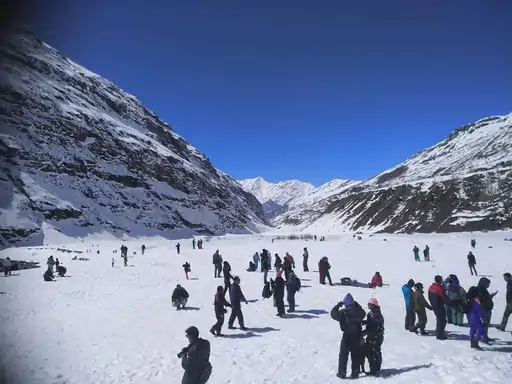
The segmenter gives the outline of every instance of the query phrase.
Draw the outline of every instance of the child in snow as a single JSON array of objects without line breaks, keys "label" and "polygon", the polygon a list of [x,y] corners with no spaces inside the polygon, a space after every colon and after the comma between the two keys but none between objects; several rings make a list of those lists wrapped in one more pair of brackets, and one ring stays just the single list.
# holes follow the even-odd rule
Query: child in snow
[{"label": "child in snow", "polygon": [[181,266],[185,269],[184,270],[186,277],[187,281],[189,279],[188,274],[189,273],[191,272],[191,267],[190,263],[187,262]]}]

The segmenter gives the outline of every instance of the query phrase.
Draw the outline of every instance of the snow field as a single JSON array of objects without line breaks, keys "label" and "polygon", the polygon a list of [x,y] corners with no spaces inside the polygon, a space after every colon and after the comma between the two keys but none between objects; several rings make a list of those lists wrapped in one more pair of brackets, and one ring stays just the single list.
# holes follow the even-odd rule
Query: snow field
[{"label": "snow field", "polygon": [[[90,261],[70,261],[77,253],[58,253],[53,246],[12,249],[1,251],[0,259],[9,255],[13,259],[45,261],[51,253],[68,268],[69,277],[60,278],[54,283],[45,283],[42,278],[44,268],[14,272],[14,276],[0,279],[1,359],[2,368],[7,370],[7,382],[67,384],[84,383],[110,384],[125,383],[179,383],[183,372],[176,354],[187,344],[184,332],[189,325],[198,326],[201,336],[211,341],[213,372],[209,384],[244,383],[335,383],[341,332],[337,323],[330,318],[329,311],[349,291],[365,309],[369,297],[376,297],[381,305],[386,327],[383,349],[383,378],[359,378],[360,382],[427,383],[508,383],[512,372],[512,335],[491,328],[490,336],[500,340],[482,352],[469,349],[468,328],[448,325],[449,340],[439,341],[432,336],[417,336],[404,330],[404,304],[400,287],[410,278],[422,282],[427,289],[436,274],[456,273],[465,289],[478,282],[479,277],[471,277],[466,260],[470,237],[477,238],[476,258],[478,272],[492,277],[491,291],[500,290],[496,297],[492,324],[500,323],[505,305],[505,284],[501,274],[512,270],[511,243],[502,241],[509,233],[394,236],[380,235],[358,241],[347,235],[323,242],[277,239],[273,245],[269,236],[229,236],[204,242],[204,250],[192,250],[191,240],[182,240],[182,255],[176,255],[175,242],[145,239],[146,255],[140,256],[140,239],[123,242],[128,246],[129,266],[123,267],[120,252],[113,254],[121,245],[121,241],[95,240],[65,244],[64,248],[91,252],[77,255]],[[287,250],[295,257],[297,275],[303,280],[301,292],[296,295],[297,312],[282,319],[277,317],[271,299],[262,300],[263,274],[245,272],[252,254],[263,248],[283,256]],[[228,337],[215,339],[208,331],[215,322],[213,298],[217,285],[222,285],[223,279],[213,279],[212,254],[217,248],[232,267],[234,275],[241,276],[241,287],[250,304],[242,306],[248,332],[227,330],[228,311],[223,331]],[[321,256],[328,256],[334,283],[346,275],[364,283],[370,280],[375,271],[381,271],[386,286],[379,289],[319,286],[317,264]],[[170,295],[178,282],[190,292],[189,310],[177,312],[170,304]],[[432,263],[414,263],[412,252],[415,243],[421,250],[427,243],[430,247]],[[302,272],[302,250],[306,245],[310,253],[310,273]],[[192,267],[191,280],[186,281],[182,266],[188,260]],[[435,329],[435,316],[429,311],[427,329]],[[111,267],[112,256],[116,262],[116,268]],[[507,329],[512,331],[512,318]]]}]

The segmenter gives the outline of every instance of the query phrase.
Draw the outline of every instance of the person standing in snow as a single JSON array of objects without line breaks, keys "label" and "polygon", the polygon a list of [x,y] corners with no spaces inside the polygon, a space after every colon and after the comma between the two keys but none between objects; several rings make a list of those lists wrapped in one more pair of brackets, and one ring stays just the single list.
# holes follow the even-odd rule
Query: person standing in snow
[{"label": "person standing in snow", "polygon": [[194,250],[196,249],[196,241],[194,238],[192,241],[192,245]]},{"label": "person standing in snow", "polygon": [[[453,275],[449,286],[447,292],[446,292],[450,302],[462,302],[466,296],[465,290],[461,287],[457,276]],[[464,313],[460,306],[455,305],[450,307],[446,308],[446,310],[451,312],[451,319],[453,324],[459,326],[463,326],[464,317]]]},{"label": "person standing in snow", "polygon": [[365,346],[365,351],[369,361],[370,371],[367,375],[376,376],[380,374],[382,362],[382,355],[381,348],[384,338],[384,321],[378,301],[374,298],[371,298],[368,303],[368,307],[369,311],[366,319],[362,322],[367,326],[363,333],[366,335]]},{"label": "person standing in snow", "polygon": [[427,319],[426,308],[432,311],[432,307],[429,305],[424,296],[424,289],[423,284],[418,282],[414,286],[415,290],[412,294],[412,307],[417,317],[418,322],[413,328],[413,332],[417,333],[419,328],[421,335],[430,335],[425,329],[427,323]]},{"label": "person standing in snow", "polygon": [[281,271],[282,267],[282,260],[278,254],[277,252],[275,255],[275,258],[274,267],[276,271]]},{"label": "person standing in snow", "polygon": [[145,252],[146,246],[143,244],[141,247],[141,255],[143,256]]},{"label": "person standing in snow", "polygon": [[112,267],[116,266],[115,265],[115,260],[116,259],[112,258]]},{"label": "person standing in snow", "polygon": [[468,255],[467,254],[468,265],[472,276],[473,276],[473,272],[475,276],[479,276],[478,275],[475,265],[476,267],[476,258],[474,254],[470,251]]},{"label": "person standing in snow", "polygon": [[261,272],[265,273],[264,274],[264,283],[267,282],[268,273],[270,270],[271,263],[270,259],[270,255],[268,251],[264,250],[263,249],[261,260]]},{"label": "person standing in snow", "polygon": [[175,245],[178,256],[180,253],[180,248],[181,246],[179,242]]},{"label": "person standing in snow", "polygon": [[258,252],[256,252],[253,256],[253,263],[255,266],[255,272],[258,268],[260,260],[260,256]]},{"label": "person standing in snow", "polygon": [[8,257],[6,257],[3,261],[4,276],[11,276],[11,259]]},{"label": "person standing in snow", "polygon": [[191,271],[191,267],[190,263],[187,262],[181,266],[185,269],[184,270],[186,277],[186,279],[189,280],[189,276],[188,275]]},{"label": "person standing in snow", "polygon": [[420,260],[420,253],[419,255],[420,249],[415,245],[413,249],[414,257],[415,261],[419,262]]},{"label": "person standing in snow", "polygon": [[221,332],[224,321],[226,311],[225,307],[232,307],[225,299],[224,292],[224,288],[218,285],[216,294],[214,298],[214,308],[217,321],[212,327],[209,331],[215,336],[223,336]]},{"label": "person standing in snow", "polygon": [[54,273],[54,268],[55,262],[53,256],[50,256],[47,261],[48,270],[49,270],[52,277],[53,279]]},{"label": "person standing in snow", "polygon": [[285,315],[284,295],[285,287],[285,282],[282,276],[282,272],[277,272],[275,281],[272,282],[272,287],[274,302],[277,309],[277,316],[282,317]]},{"label": "person standing in snow", "polygon": [[239,325],[241,330],[245,330],[247,329],[244,324],[244,319],[241,307],[241,302],[248,303],[241,289],[240,284],[240,279],[237,275],[234,279],[234,284],[230,288],[230,299],[232,308],[231,315],[228,321],[228,329],[235,329],[233,325],[235,320],[238,319]]},{"label": "person standing in snow", "polygon": [[309,271],[308,264],[309,253],[307,247],[304,248],[303,259],[303,266],[304,272],[308,272]]},{"label": "person standing in snow", "polygon": [[497,292],[497,291],[492,294],[488,291],[491,283],[489,279],[483,276],[479,281],[477,286],[478,290],[478,295],[482,311],[482,320],[484,329],[483,334],[483,342],[487,344],[491,341],[488,335],[488,330],[491,322],[492,312],[494,305],[493,299]]},{"label": "person standing in snow", "polygon": [[333,285],[329,271],[331,267],[327,257],[323,256],[320,260],[318,264],[319,272],[319,280],[320,284],[325,285],[325,279],[327,278],[329,282],[329,283],[332,287]]},{"label": "person standing in snow", "polygon": [[360,364],[362,360],[361,352],[362,352],[361,344],[362,334],[362,322],[366,314],[360,305],[355,301],[349,292],[343,300],[334,306],[330,313],[332,319],[339,322],[340,328],[343,334],[340,347],[337,376],[342,379],[346,378],[347,365],[349,352],[351,356],[351,378],[358,378],[360,373]]},{"label": "person standing in snow", "polygon": [[424,251],[423,250],[424,260],[425,262],[429,262],[430,260],[430,249],[428,245],[426,245]]},{"label": "person standing in snow", "polygon": [[188,292],[179,284],[178,284],[173,292],[171,300],[172,301],[172,305],[177,309],[175,310],[185,309],[189,296]]},{"label": "person standing in snow", "polygon": [[199,331],[196,327],[192,326],[186,330],[186,336],[189,342],[188,346],[182,349],[178,356],[181,360],[182,367],[185,371],[182,380],[181,384],[206,384],[211,375],[212,369],[211,363],[209,362],[210,352],[210,342],[199,337]]},{"label": "person standing in snow", "polygon": [[124,265],[125,267],[127,266],[128,258],[126,253],[122,256],[124,261]]},{"label": "person standing in snow", "polygon": [[57,272],[60,265],[60,262],[58,258],[56,258],[55,263],[55,268]]},{"label": "person standing in snow", "polygon": [[415,283],[413,279],[410,279],[407,283],[402,286],[402,291],[404,299],[406,309],[405,324],[405,330],[413,332],[414,327],[415,323],[415,314],[412,305],[412,296],[413,292],[412,288],[413,288]]},{"label": "person standing in snow", "polygon": [[445,305],[449,303],[448,297],[446,296],[445,291],[443,287],[443,280],[440,275],[436,275],[434,283],[433,282],[428,291],[428,295],[430,303],[436,317],[436,338],[439,340],[444,340],[447,338],[445,334],[445,330],[447,321]]},{"label": "person standing in snow", "polygon": [[233,278],[233,276],[231,274],[231,268],[230,264],[226,261],[224,261],[223,264],[224,284],[224,296],[231,286],[231,281]]},{"label": "person standing in snow", "polygon": [[212,262],[214,266],[214,278],[221,278],[222,276],[221,277],[222,266],[223,260],[219,252],[219,250],[215,250],[217,251],[213,254],[212,261]]},{"label": "person standing in snow", "polygon": [[502,331],[505,331],[508,321],[509,318],[512,313],[512,275],[508,272],[503,274],[504,279],[507,285],[506,286],[506,305],[502,320],[500,325],[498,329]]},{"label": "person standing in snow", "polygon": [[475,239],[471,239],[471,247],[474,249],[476,246],[476,241]]},{"label": "person standing in snow", "polygon": [[471,348],[477,349],[481,349],[479,343],[484,333],[484,327],[483,318],[484,316],[479,295],[479,291],[477,287],[471,287],[468,292],[467,297],[470,301],[470,306],[468,316],[470,330],[469,334],[470,338]]},{"label": "person standing in snow", "polygon": [[288,312],[291,313],[295,311],[295,294],[300,290],[301,284],[300,279],[296,276],[294,272],[292,271],[289,276],[289,278],[286,282],[287,297],[287,301],[289,306]]}]

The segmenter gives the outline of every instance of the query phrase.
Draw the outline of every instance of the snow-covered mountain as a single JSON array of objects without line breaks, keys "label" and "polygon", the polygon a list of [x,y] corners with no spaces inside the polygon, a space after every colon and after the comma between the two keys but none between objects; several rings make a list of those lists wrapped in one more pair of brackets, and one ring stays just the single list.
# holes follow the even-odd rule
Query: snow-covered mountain
[{"label": "snow-covered mountain", "polygon": [[271,201],[280,205],[285,205],[293,199],[300,197],[302,197],[315,190],[315,188],[312,184],[303,182],[298,180],[289,180],[276,183],[271,183],[258,176],[257,178],[240,180],[239,182],[246,191],[252,194],[262,203],[266,203]]},{"label": "snow-covered mountain", "polygon": [[473,230],[492,230],[512,227],[512,114],[485,118],[457,129],[445,140],[418,153],[402,163],[370,179],[360,182],[341,182],[341,192],[338,188],[339,181],[333,182],[335,186],[330,194],[317,190],[289,202],[286,210],[271,220],[278,227],[289,225],[305,231],[345,231],[364,230],[394,232],[421,232]]},{"label": "snow-covered mountain", "polygon": [[132,235],[158,235],[169,237],[203,234],[244,233],[256,231],[262,224],[263,213],[261,203],[226,174],[216,169],[204,155],[178,135],[137,99],[109,81],[76,64],[31,34],[28,29],[20,26],[19,33],[0,45],[0,90],[0,156],[0,245],[19,243],[42,243],[46,228],[52,228],[69,236],[85,236],[92,233],[106,231],[118,236],[128,233]]}]

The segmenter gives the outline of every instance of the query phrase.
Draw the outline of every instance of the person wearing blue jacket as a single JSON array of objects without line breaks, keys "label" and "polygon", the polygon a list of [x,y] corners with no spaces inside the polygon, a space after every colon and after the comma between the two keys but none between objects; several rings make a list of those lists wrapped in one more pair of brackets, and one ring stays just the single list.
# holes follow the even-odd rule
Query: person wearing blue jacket
[{"label": "person wearing blue jacket", "polygon": [[405,323],[405,330],[412,331],[410,332],[415,332],[415,313],[413,309],[412,302],[412,298],[413,288],[415,283],[413,279],[411,279],[402,287],[402,291],[404,298],[406,310]]},{"label": "person wearing blue jacket", "polygon": [[471,309],[468,315],[470,330],[470,334],[471,348],[477,349],[481,349],[479,343],[484,333],[484,326],[483,319],[484,315],[479,296],[478,288],[473,287],[469,290],[468,295],[471,299]]}]

